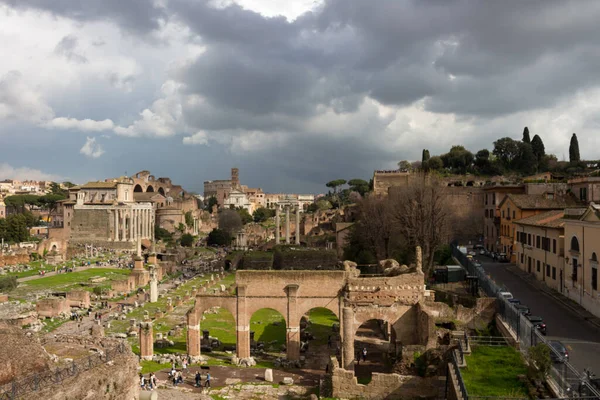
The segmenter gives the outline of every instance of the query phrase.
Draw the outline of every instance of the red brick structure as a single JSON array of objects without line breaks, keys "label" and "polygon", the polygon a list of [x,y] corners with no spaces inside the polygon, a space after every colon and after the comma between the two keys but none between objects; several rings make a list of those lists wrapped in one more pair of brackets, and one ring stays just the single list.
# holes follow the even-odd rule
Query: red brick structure
[{"label": "red brick structure", "polygon": [[151,322],[140,322],[139,332],[140,354],[140,358],[143,360],[152,360],[153,356],[153,326]]}]

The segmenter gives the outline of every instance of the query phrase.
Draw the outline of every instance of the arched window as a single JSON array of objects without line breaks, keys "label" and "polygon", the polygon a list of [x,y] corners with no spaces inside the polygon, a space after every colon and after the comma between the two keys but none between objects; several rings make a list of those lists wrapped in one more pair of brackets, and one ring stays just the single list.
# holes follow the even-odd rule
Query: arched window
[{"label": "arched window", "polygon": [[569,249],[573,252],[578,252],[580,251],[578,239],[574,236],[573,236],[571,240],[571,249]]},{"label": "arched window", "polygon": [[594,263],[598,263],[598,261],[596,253],[594,252],[593,254],[592,252],[591,261]]}]

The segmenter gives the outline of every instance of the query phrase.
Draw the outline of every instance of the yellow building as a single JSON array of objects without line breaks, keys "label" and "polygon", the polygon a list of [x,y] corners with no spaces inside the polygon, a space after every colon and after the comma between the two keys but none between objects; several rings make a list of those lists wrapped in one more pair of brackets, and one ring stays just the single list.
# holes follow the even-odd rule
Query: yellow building
[{"label": "yellow building", "polygon": [[517,267],[533,275],[539,280],[555,290],[560,291],[564,281],[564,226],[565,222],[563,209],[545,212],[513,222],[516,232],[515,254]]},{"label": "yellow building", "polygon": [[[581,305],[595,315],[600,317],[600,295],[598,291],[598,260],[600,256],[600,206],[592,203],[582,215],[575,214],[570,218],[566,218],[564,226],[565,248],[565,280],[563,290],[563,294]],[[568,209],[565,217],[569,217]]]},{"label": "yellow building", "polygon": [[554,192],[548,192],[540,195],[516,194],[507,194],[499,205],[500,213],[500,243],[502,252],[506,253],[512,263],[516,263],[516,254],[514,250],[516,235],[516,228],[513,224],[513,222],[552,210],[562,210],[573,203],[563,197],[555,198]]}]

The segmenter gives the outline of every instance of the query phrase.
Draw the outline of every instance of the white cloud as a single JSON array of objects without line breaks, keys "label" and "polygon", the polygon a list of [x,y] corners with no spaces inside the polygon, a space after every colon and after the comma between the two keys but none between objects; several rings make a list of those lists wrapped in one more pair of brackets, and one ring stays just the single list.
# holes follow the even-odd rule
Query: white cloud
[{"label": "white cloud", "polygon": [[46,127],[50,128],[63,129],[73,129],[82,131],[87,132],[98,132],[107,130],[111,130],[114,128],[114,124],[112,120],[106,119],[101,121],[97,121],[89,119],[79,120],[74,118],[70,118],[58,117],[60,118],[55,118],[48,123]]},{"label": "white cloud", "polygon": [[80,149],[80,153],[90,158],[97,158],[104,154],[104,151],[101,145],[97,143],[95,138],[87,137],[86,141],[82,148]]},{"label": "white cloud", "polygon": [[29,86],[21,73],[17,71],[11,71],[0,77],[0,120],[4,119],[11,120],[21,120],[36,123],[41,123],[53,117],[55,112],[47,105],[40,93]]},{"label": "white cloud", "polygon": [[65,178],[55,174],[51,174],[43,172],[41,170],[25,167],[18,167],[16,168],[6,163],[0,163],[0,179],[31,180],[63,181]]},{"label": "white cloud", "polygon": [[207,145],[208,143],[208,137],[207,133],[203,131],[200,131],[189,137],[184,137],[183,140],[183,144],[188,145]]}]

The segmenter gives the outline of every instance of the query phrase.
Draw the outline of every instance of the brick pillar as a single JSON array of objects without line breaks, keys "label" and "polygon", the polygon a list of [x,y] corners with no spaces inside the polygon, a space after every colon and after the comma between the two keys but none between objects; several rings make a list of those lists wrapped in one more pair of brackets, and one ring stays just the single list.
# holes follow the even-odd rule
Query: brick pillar
[{"label": "brick pillar", "polygon": [[139,334],[140,354],[140,358],[143,360],[152,360],[153,354],[153,329],[152,322],[140,322]]},{"label": "brick pillar", "polygon": [[299,286],[294,284],[287,286],[288,301],[287,330],[286,341],[287,359],[293,361],[299,360],[300,354],[300,325],[299,327],[300,317],[297,312],[297,294]]},{"label": "brick pillar", "polygon": [[167,297],[166,310],[166,312],[170,312],[173,311],[174,307],[173,306],[172,299],[171,297]]},{"label": "brick pillar", "polygon": [[343,368],[350,370],[354,370],[354,360],[355,356],[354,347],[354,313],[352,308],[348,307],[344,307],[342,314],[342,358]]},{"label": "brick pillar", "polygon": [[276,204],[276,213],[275,218],[276,222],[275,231],[275,243],[276,245],[280,244],[280,213],[279,206],[280,205]]},{"label": "brick pillar", "polygon": [[237,358],[246,358],[250,357],[250,340],[249,317],[247,316],[246,291],[246,286],[242,285],[238,285],[237,290],[237,300],[238,304],[237,309],[238,314],[236,320],[237,324],[236,329],[237,340],[236,347]]},{"label": "brick pillar", "polygon": [[187,353],[190,358],[194,361],[198,361],[201,355],[200,342],[200,327],[199,318],[194,307],[188,311],[187,316],[187,322],[188,326],[187,335]]}]

